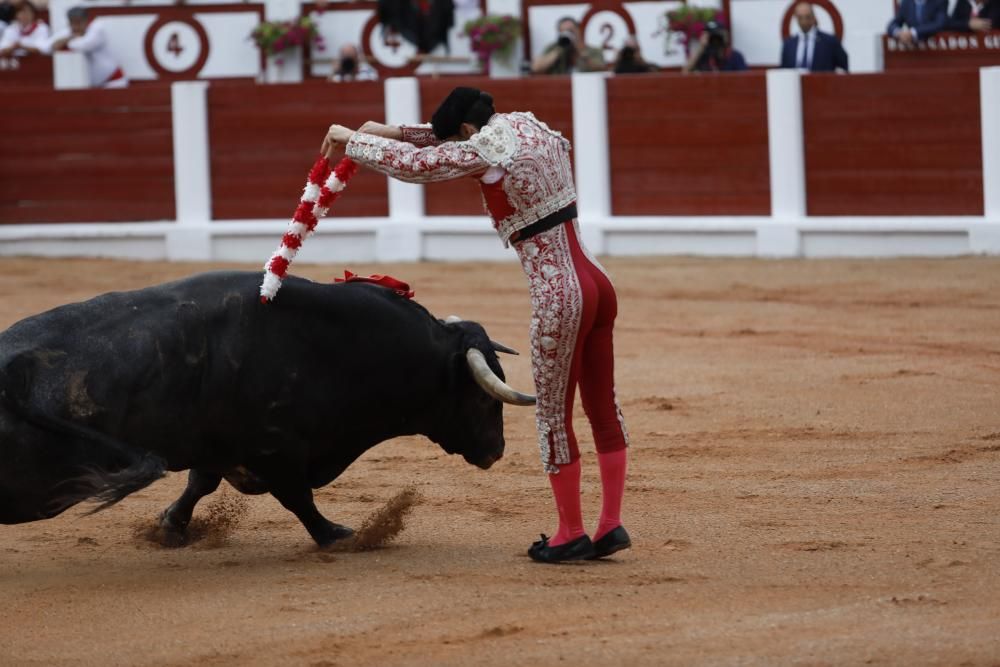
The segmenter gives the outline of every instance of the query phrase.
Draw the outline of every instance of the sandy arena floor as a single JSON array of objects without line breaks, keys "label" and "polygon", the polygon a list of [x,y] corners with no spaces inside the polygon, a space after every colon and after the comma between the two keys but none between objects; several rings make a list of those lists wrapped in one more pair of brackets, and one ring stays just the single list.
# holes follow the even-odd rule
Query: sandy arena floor
[{"label": "sandy arena floor", "polygon": [[[179,551],[153,546],[140,534],[181,490],[185,477],[176,474],[93,518],[74,510],[50,522],[0,527],[0,665],[601,665],[999,665],[1000,645],[1000,260],[786,261],[653,259],[606,262],[619,287],[618,386],[634,446],[625,518],[636,547],[610,562],[555,567],[533,564],[523,552],[539,532],[554,530],[554,511],[534,445],[532,411],[507,407],[508,455],[489,472],[479,471],[427,441],[398,441],[377,447],[317,496],[326,516],[355,526],[402,487],[415,484],[424,497],[395,546],[369,553],[319,553],[298,521],[268,496],[242,498],[229,488],[198,508],[213,530],[211,537]],[[440,317],[453,313],[483,322],[495,338],[525,349],[528,306],[525,281],[514,265],[452,265],[351,266],[357,272],[389,272],[415,284],[418,299]],[[52,306],[110,290],[143,286],[210,268],[192,264],[1,260],[0,327]],[[578,414],[578,432],[584,435],[584,503],[589,525],[596,522],[600,488],[588,428]],[[512,385],[530,390],[528,359],[505,360]],[[323,280],[346,267],[311,267],[296,271]]]}]

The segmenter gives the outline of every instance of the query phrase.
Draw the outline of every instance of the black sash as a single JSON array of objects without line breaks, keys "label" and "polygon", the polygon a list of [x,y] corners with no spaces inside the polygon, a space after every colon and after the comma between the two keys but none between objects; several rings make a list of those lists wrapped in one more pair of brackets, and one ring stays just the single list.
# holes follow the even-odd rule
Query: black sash
[{"label": "black sash", "polygon": [[528,239],[541,233],[549,230],[563,223],[577,218],[577,208],[575,202],[562,209],[540,219],[539,220],[516,232],[511,237],[511,241],[519,242]]}]

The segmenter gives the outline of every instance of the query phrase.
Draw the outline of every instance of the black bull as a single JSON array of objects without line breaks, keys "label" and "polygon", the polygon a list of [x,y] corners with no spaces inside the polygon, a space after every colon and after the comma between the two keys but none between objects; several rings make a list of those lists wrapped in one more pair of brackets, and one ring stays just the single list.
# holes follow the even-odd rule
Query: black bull
[{"label": "black bull", "polygon": [[325,285],[289,277],[275,302],[263,306],[258,299],[259,273],[218,272],[131,292],[114,293],[58,308],[24,320],[0,334],[0,523],[12,524],[49,518],[86,499],[95,499],[103,509],[162,477],[166,471],[191,470],[185,493],[164,512],[160,522],[174,541],[181,541],[196,503],[226,479],[243,493],[269,493],[296,515],[320,546],[348,536],[351,530],[323,518],[313,503],[312,490],[330,483],[370,447],[395,436],[421,434],[485,470],[504,452],[502,401],[529,405],[533,398],[507,388],[492,343],[480,324],[437,320],[418,304],[376,285],[357,283]]}]

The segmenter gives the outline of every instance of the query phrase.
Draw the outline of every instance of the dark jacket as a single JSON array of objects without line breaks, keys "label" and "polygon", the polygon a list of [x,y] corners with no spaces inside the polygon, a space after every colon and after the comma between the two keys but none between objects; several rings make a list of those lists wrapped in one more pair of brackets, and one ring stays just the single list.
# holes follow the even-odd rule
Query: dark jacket
[{"label": "dark jacket", "polygon": [[919,39],[924,40],[943,30],[947,29],[949,22],[948,11],[948,0],[924,0],[922,17],[918,17],[918,13],[916,0],[902,0],[898,11],[896,15],[887,27],[887,34],[892,35],[898,30],[905,26],[916,32]]},{"label": "dark jacket", "polygon": [[[948,23],[947,30],[970,32],[969,23],[971,19],[972,8],[968,0],[958,0]],[[1000,29],[1000,0],[988,0],[979,14],[979,18],[988,19],[992,21],[994,30]]]},{"label": "dark jacket", "polygon": [[[835,35],[817,31],[810,71],[817,72],[829,72],[838,69],[849,71],[849,58],[840,41]],[[781,68],[798,68],[798,56],[799,40],[803,36],[794,36],[787,39],[784,43],[781,58]]]},{"label": "dark jacket", "polygon": [[727,49],[719,54],[706,50],[699,60],[694,68],[695,71],[707,72],[712,71],[743,71],[748,69],[745,59],[741,52],[734,49]]}]

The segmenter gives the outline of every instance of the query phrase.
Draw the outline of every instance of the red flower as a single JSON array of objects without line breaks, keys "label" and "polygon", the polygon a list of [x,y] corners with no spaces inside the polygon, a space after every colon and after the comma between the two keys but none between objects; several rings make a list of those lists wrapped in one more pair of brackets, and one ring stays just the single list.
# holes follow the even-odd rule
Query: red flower
[{"label": "red flower", "polygon": [[289,264],[288,260],[280,256],[274,256],[269,265],[270,271],[280,278],[284,278],[286,274]]},{"label": "red flower", "polygon": [[333,171],[336,176],[341,182],[346,184],[358,171],[358,165],[352,160],[345,158],[338,163]]},{"label": "red flower", "polygon": [[314,203],[308,202],[304,202],[299,204],[295,212],[294,217],[295,221],[304,224],[311,229],[316,225],[317,220],[313,212]]},{"label": "red flower", "polygon": [[329,159],[324,156],[321,156],[312,167],[308,177],[309,182],[314,184],[321,185],[326,181],[331,171]]}]

